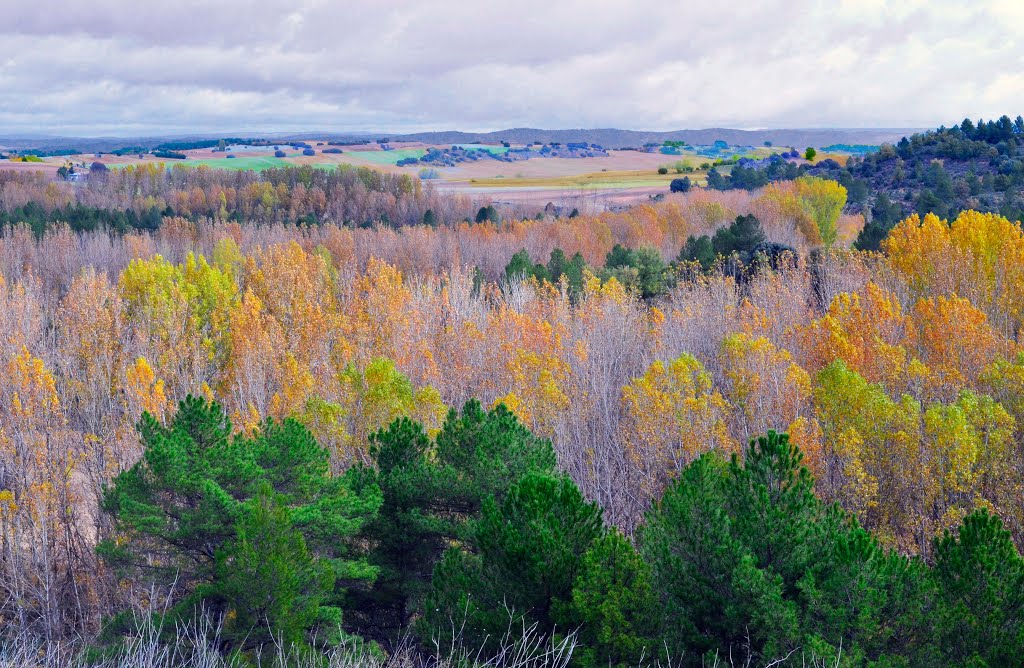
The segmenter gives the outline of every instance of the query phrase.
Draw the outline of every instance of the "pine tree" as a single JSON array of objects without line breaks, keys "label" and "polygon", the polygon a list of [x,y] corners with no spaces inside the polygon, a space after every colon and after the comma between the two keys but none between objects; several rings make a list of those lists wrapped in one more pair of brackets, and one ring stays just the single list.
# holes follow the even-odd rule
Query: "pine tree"
[{"label": "pine tree", "polygon": [[242,648],[283,635],[291,640],[334,634],[340,620],[339,601],[347,587],[374,579],[375,569],[354,554],[351,541],[364,522],[373,517],[382,501],[375,485],[356,486],[352,476],[331,476],[328,454],[299,422],[266,420],[252,437],[234,433],[219,404],[188,396],[166,427],[146,413],[138,425],[144,448],[142,460],[116,477],[104,496],[104,509],[114,517],[118,538],[99,545],[101,555],[135,585],[145,589],[152,585],[175,595],[171,616],[180,621],[194,616],[200,606],[211,613],[225,615],[228,647]]},{"label": "pine tree", "polygon": [[484,504],[489,498],[501,503],[512,486],[530,472],[552,473],[556,465],[551,443],[532,434],[502,405],[485,412],[477,400],[468,401],[461,412],[451,411],[435,441],[430,440],[420,424],[401,418],[371,437],[375,468],[359,467],[355,475],[372,487],[380,487],[384,501],[378,516],[366,525],[363,535],[370,546],[369,561],[381,571],[370,591],[352,593],[352,615],[360,631],[380,640],[395,640],[420,611],[431,581],[431,573],[447,546],[473,541]]},{"label": "pine tree", "polygon": [[920,565],[886,552],[841,509],[823,504],[812,494],[813,479],[802,465],[802,455],[785,434],[770,433],[752,441],[742,462],[735,454],[728,464],[715,451],[705,454],[689,465],[649,515],[641,534],[641,552],[651,568],[655,591],[662,592],[663,617],[674,621],[664,627],[663,640],[671,651],[692,656],[737,654],[762,661],[776,658],[804,645],[821,657],[837,656],[841,648],[843,658],[878,661],[904,653],[919,629],[928,592]]},{"label": "pine tree", "polygon": [[627,539],[618,530],[610,530],[597,540],[583,558],[572,592],[572,624],[578,628],[579,645],[573,661],[581,666],[636,666],[655,657],[661,649],[657,636],[662,615],[652,585],[650,569]]},{"label": "pine tree", "polygon": [[1021,649],[1024,645],[1024,563],[998,517],[981,508],[965,518],[956,536],[947,531],[936,543],[933,575],[939,594],[939,603],[934,635],[944,664],[951,666],[1002,666],[1021,665]]},{"label": "pine tree", "polygon": [[276,497],[269,486],[265,485],[246,503],[248,507],[235,527],[235,537],[216,553],[213,584],[198,588],[191,599],[227,612],[227,618],[221,633],[223,639],[243,650],[279,643],[286,645],[303,645],[311,628],[329,636],[335,634],[343,622],[340,609],[328,604],[335,586],[333,570],[328,560],[316,558],[308,552],[302,533],[293,526],[291,514],[280,497]]},{"label": "pine tree", "polygon": [[501,505],[491,497],[485,503],[471,542],[463,549],[451,548],[435,571],[432,590],[427,599],[420,634],[428,642],[451,638],[451,627],[462,628],[464,643],[490,652],[511,624],[512,628],[536,626],[539,634],[550,635],[570,621],[573,585],[583,557],[604,531],[599,506],[586,500],[569,477],[530,472],[511,488]]}]

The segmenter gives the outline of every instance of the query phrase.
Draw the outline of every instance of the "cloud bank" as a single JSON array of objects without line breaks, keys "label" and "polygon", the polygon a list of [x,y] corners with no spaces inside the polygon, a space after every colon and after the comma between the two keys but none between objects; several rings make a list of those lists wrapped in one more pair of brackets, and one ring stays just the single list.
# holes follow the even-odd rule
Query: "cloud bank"
[{"label": "cloud bank", "polygon": [[479,131],[511,127],[618,127],[660,130],[706,127],[924,127],[971,118],[1024,113],[1024,42],[1015,34],[1024,23],[1024,2],[999,0],[968,2],[854,0],[834,2],[777,1],[732,3],[622,0],[417,1],[265,0],[259,1],[7,0],[0,11],[0,133],[105,134],[322,130],[326,131],[459,129]]}]

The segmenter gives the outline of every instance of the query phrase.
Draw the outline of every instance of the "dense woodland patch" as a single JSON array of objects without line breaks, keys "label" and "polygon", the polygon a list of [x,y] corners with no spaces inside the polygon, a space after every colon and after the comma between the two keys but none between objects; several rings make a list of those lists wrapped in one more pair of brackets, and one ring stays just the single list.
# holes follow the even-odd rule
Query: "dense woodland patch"
[{"label": "dense woodland patch", "polygon": [[[176,169],[118,174],[74,192],[24,176],[4,182],[7,215],[38,214],[42,225],[9,223],[0,236],[0,608],[7,641],[62,647],[100,661],[138,647],[140,626],[153,646],[248,662],[274,647],[294,648],[296,661],[319,661],[330,652],[508,663],[511,650],[554,665],[709,665],[717,657],[839,665],[1016,665],[1024,633],[1024,506],[1020,503],[1024,472],[1024,234],[1019,223],[993,212],[964,211],[951,219],[910,214],[887,231],[876,252],[853,249],[865,219],[845,212],[850,191],[835,181],[805,174],[752,192],[692,190],[658,205],[570,218],[497,220],[461,202],[445,203],[412,180],[287,170],[261,177]],[[160,211],[173,200],[175,212],[148,229],[101,220],[73,231],[54,210]],[[320,201],[324,211],[407,212],[408,225],[293,224]],[[209,213],[211,194],[230,211]],[[428,206],[435,224],[414,224]]]}]

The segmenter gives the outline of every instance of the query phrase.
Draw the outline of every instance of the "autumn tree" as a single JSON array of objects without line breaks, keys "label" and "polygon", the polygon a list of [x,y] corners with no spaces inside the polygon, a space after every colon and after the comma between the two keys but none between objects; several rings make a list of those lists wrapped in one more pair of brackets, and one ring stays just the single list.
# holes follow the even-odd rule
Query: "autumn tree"
[{"label": "autumn tree", "polygon": [[621,424],[623,442],[629,457],[630,468],[634,473],[626,484],[634,490],[638,505],[635,511],[637,518],[645,511],[651,500],[659,497],[666,484],[697,456],[708,450],[733,451],[735,444],[727,429],[725,420],[730,406],[718,391],[713,390],[711,376],[693,356],[685,354],[666,364],[656,360],[642,376],[634,379],[621,391],[625,414]]}]

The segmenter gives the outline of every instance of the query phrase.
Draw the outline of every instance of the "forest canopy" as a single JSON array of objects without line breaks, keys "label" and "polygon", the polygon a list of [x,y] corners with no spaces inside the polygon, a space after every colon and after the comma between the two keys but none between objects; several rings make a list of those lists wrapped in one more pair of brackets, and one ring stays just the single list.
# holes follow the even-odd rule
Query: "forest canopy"
[{"label": "forest canopy", "polygon": [[[706,665],[731,653],[754,665],[803,661],[842,665],[1015,665],[1024,635],[1024,507],[1020,503],[1024,466],[1024,233],[1019,222],[992,211],[906,215],[875,235],[877,251],[854,247],[869,228],[863,215],[844,212],[853,191],[831,179],[804,175],[752,191],[696,189],[622,211],[510,220],[443,201],[414,181],[387,177],[368,185],[357,171],[323,175],[282,168],[262,180],[237,175],[229,208],[242,214],[163,215],[157,193],[228,193],[228,177],[172,170],[110,175],[80,191],[101,199],[60,203],[61,192],[22,178],[5,182],[6,215],[36,214],[43,224],[11,220],[0,233],[0,588],[3,641],[32,639],[102,658],[138,645],[141,623],[160,646],[206,647],[223,661],[255,661],[260,652],[286,644],[309,658],[357,649],[369,656],[458,656],[498,662],[516,651],[580,666]],[[295,225],[296,193],[332,189],[370,211],[406,212],[407,224],[354,225],[347,219]],[[120,225],[102,218],[74,229],[51,212],[69,210],[143,212],[155,225]],[[146,196],[128,199],[133,177]]]}]

